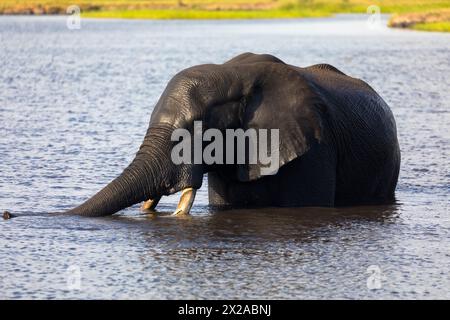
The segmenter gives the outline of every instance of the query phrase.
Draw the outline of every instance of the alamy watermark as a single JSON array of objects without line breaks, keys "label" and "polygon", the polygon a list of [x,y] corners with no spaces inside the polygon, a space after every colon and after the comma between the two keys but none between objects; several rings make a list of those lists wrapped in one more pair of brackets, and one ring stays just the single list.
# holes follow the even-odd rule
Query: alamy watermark
[{"label": "alamy watermark", "polygon": [[[277,173],[279,168],[279,129],[256,129],[250,128],[244,131],[243,129],[226,129],[224,134],[218,129],[210,128],[203,132],[202,121],[194,121],[194,126],[193,135],[186,129],[179,128],[174,130],[171,136],[171,140],[180,142],[174,146],[171,152],[171,158],[173,163],[177,165],[182,164],[205,164],[209,165],[218,164],[260,164],[260,175],[273,175]],[[204,148],[204,143],[208,143]]]},{"label": "alamy watermark", "polygon": [[375,5],[370,5],[367,9],[368,18],[366,22],[368,28],[373,30],[378,29],[382,27],[381,18],[381,10],[379,6]]},{"label": "alamy watermark", "polygon": [[367,288],[370,290],[374,290],[381,289],[382,287],[382,282],[384,278],[381,268],[377,265],[371,265],[366,269],[366,273],[370,274],[366,282]]},{"label": "alamy watermark", "polygon": [[66,9],[66,13],[68,16],[66,20],[66,24],[68,29],[71,30],[76,30],[81,29],[81,10],[79,6],[75,5],[71,5]]},{"label": "alamy watermark", "polygon": [[77,265],[72,265],[67,268],[66,273],[67,289],[70,290],[81,290],[81,270],[79,266]]}]

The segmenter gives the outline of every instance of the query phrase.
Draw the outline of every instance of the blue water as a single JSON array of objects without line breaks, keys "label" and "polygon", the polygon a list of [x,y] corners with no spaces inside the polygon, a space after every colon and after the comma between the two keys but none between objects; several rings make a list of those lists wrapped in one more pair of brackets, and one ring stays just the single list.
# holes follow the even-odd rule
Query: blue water
[{"label": "blue water", "polygon": [[[342,16],[326,19],[242,21],[164,21],[82,20],[81,30],[68,30],[64,17],[0,17],[0,210],[8,209],[22,217],[0,222],[0,298],[161,298],[165,299],[192,298],[450,298],[450,221],[449,204],[450,182],[450,35],[389,29],[383,25],[378,29],[367,28],[365,16]],[[181,69],[200,63],[220,63],[244,51],[273,54],[291,64],[302,66],[326,62],[353,76],[366,80],[390,105],[396,118],[402,153],[402,163],[396,205],[332,209],[309,208],[245,210],[215,213],[208,210],[206,181],[197,196],[191,217],[147,216],[140,213],[137,205],[112,217],[89,219],[77,217],[49,218],[46,213],[72,208],[93,194],[121,172],[132,159],[142,140],[153,107],[170,78]],[[176,207],[177,195],[162,199],[159,210],[169,213]]]}]

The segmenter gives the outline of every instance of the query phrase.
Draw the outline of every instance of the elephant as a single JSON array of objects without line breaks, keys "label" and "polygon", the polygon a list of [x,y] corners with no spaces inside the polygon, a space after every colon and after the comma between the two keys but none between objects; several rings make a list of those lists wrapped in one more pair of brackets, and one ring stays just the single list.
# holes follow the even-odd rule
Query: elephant
[{"label": "elephant", "polygon": [[[87,216],[101,216],[110,215],[135,204],[143,202],[142,209],[147,212],[154,211],[161,197],[182,191],[175,215],[189,214],[197,191],[201,187],[204,174],[208,176],[209,205],[220,207],[258,207],[262,206],[285,207],[315,206],[326,207],[368,204],[391,203],[395,201],[395,192],[400,166],[400,152],[394,116],[385,101],[364,81],[349,76],[328,64],[318,64],[307,67],[297,67],[286,63],[271,54],[243,53],[222,64],[204,64],[182,70],[171,79],[154,107],[144,139],[134,158],[121,174],[88,200],[65,213]],[[171,137],[175,129],[183,129],[193,133],[195,121],[201,121],[205,128],[214,128],[222,132],[229,129],[278,129],[278,172],[262,176],[260,163],[210,164],[194,162],[175,164],[170,156],[176,143]]]}]

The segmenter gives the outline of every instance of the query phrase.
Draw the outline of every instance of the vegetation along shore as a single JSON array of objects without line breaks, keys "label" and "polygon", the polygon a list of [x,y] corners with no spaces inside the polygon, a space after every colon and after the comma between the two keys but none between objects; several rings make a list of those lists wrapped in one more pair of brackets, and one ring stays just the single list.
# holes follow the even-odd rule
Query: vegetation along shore
[{"label": "vegetation along shore", "polygon": [[381,13],[393,14],[389,23],[390,27],[407,28],[428,31],[450,31],[450,0],[327,0],[220,0],[216,1],[212,0],[90,0],[25,0],[21,1],[11,0],[1,0],[0,5],[0,14],[6,15],[17,14],[41,15],[46,14],[65,14],[68,6],[75,4],[81,8],[83,17],[102,18],[157,19],[258,19],[281,18],[324,17],[337,13],[366,13],[367,8],[371,5],[379,5]]}]

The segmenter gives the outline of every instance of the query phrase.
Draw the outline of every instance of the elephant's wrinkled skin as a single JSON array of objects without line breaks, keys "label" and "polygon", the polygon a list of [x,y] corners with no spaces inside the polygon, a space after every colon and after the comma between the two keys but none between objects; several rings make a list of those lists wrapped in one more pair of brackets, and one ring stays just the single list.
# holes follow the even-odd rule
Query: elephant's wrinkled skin
[{"label": "elephant's wrinkled skin", "polygon": [[[244,53],[223,64],[209,64],[192,67],[180,72],[170,81],[154,109],[146,136],[135,158],[122,174],[91,198],[67,213],[91,216],[109,215],[134,204],[151,199],[144,204],[144,208],[153,209],[161,196],[172,194],[181,190],[188,190],[182,202],[192,202],[195,191],[201,186],[203,174],[208,173],[210,204],[238,206],[323,206],[348,205],[364,203],[383,203],[393,201],[400,165],[400,154],[394,118],[388,106],[376,92],[363,81],[347,76],[332,66],[324,64],[302,68],[289,65],[270,55],[260,55]],[[217,128],[221,130],[228,128],[254,128],[279,129],[280,151],[280,170],[274,176],[260,176],[258,165],[237,165],[173,164],[170,157],[172,148],[177,142],[170,141],[173,129],[184,128],[192,131],[195,119],[203,121],[205,128]],[[183,208],[188,212],[190,203]]]}]

